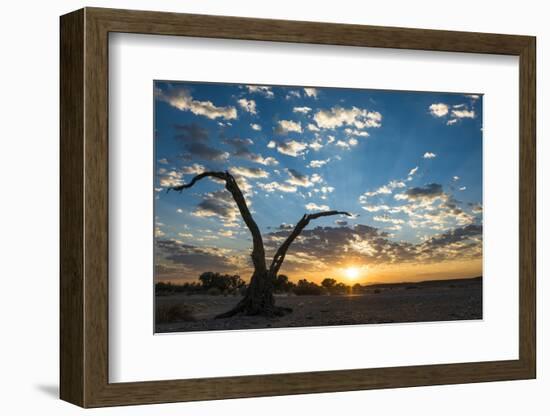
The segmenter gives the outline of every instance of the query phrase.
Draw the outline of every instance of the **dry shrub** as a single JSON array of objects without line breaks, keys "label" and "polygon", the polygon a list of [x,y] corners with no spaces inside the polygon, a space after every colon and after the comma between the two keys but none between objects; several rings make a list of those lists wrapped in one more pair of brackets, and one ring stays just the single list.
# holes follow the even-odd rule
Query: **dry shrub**
[{"label": "dry shrub", "polygon": [[157,302],[156,307],[156,314],[155,318],[157,323],[166,323],[182,321],[195,321],[196,319],[193,314],[193,310],[190,306],[179,303],[177,304],[169,304]]}]

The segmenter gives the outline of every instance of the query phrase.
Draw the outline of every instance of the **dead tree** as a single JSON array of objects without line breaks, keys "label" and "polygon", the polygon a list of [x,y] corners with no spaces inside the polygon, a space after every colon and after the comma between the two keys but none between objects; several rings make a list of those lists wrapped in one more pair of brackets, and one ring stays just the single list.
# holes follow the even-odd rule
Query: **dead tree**
[{"label": "dead tree", "polygon": [[195,176],[189,183],[171,188],[168,190],[180,191],[191,187],[202,178],[210,177],[225,181],[225,187],[231,194],[239,209],[240,213],[252,236],[253,244],[251,256],[254,270],[244,297],[236,306],[227,312],[220,314],[215,318],[227,318],[238,314],[245,315],[280,316],[293,311],[289,308],[275,306],[275,300],[273,294],[273,287],[275,279],[284,261],[287,251],[292,243],[312,220],[322,217],[338,215],[352,216],[346,212],[333,210],[304,215],[298,222],[290,234],[276,252],[268,268],[266,263],[265,252],[262,236],[258,227],[250,212],[245,199],[234,177],[228,171],[222,172],[208,171]]}]

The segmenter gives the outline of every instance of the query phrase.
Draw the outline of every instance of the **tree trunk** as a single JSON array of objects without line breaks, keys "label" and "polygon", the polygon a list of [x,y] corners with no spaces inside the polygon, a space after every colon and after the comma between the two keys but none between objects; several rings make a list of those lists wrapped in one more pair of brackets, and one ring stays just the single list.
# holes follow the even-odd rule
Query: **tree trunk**
[{"label": "tree trunk", "polygon": [[237,315],[251,315],[280,316],[292,312],[292,308],[280,307],[276,306],[273,291],[274,281],[285,258],[288,249],[292,243],[309,223],[312,220],[322,217],[336,215],[351,215],[342,211],[329,211],[310,214],[305,214],[296,225],[293,231],[277,251],[273,259],[269,269],[267,269],[265,258],[265,251],[260,231],[249,210],[245,199],[235,179],[228,171],[224,172],[204,172],[196,176],[187,184],[174,187],[167,189],[178,191],[192,187],[195,183],[204,178],[211,177],[225,181],[225,187],[232,195],[238,207],[244,222],[250,230],[253,241],[253,246],[251,256],[254,267],[254,271],[244,297],[234,308],[227,312],[220,314],[215,318],[225,318]]},{"label": "tree trunk", "polygon": [[271,316],[280,316],[292,312],[292,308],[279,307],[275,305],[275,299],[273,293],[273,288],[274,276],[267,272],[262,273],[254,272],[251,278],[250,283],[242,300],[232,309],[217,316],[215,319],[231,317],[235,315],[245,315],[252,316],[256,315]]}]

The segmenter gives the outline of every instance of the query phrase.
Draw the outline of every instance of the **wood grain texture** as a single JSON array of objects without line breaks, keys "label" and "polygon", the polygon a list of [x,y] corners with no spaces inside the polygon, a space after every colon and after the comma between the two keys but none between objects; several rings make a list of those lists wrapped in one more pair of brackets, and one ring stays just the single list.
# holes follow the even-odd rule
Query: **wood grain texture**
[{"label": "wood grain texture", "polygon": [[[61,398],[84,407],[90,407],[312,393],[535,378],[536,373],[535,296],[535,226],[536,222],[535,165],[535,37],[350,25],[105,9],[87,8],[62,17],[61,24]],[[520,295],[519,360],[351,370],[127,383],[108,383],[108,84],[108,32],[119,32],[234,39],[460,52],[515,55],[520,57],[520,265],[519,275]]]},{"label": "wood grain texture", "polygon": [[78,11],[61,19],[60,26],[61,33],[60,40],[60,156],[60,398],[79,405],[84,405],[83,379],[85,372],[83,356],[84,342],[84,321],[83,306],[84,302],[83,273],[84,238],[83,219],[83,198],[84,194],[83,181],[84,162],[83,153],[84,122],[83,105],[84,81],[83,77],[84,61],[84,11]]},{"label": "wood grain texture", "polygon": [[520,347],[520,359],[529,370],[532,378],[536,378],[536,41],[533,37],[520,54],[520,103],[519,107],[520,119],[520,175],[519,188],[520,202],[519,213],[520,257],[519,261],[520,297],[519,303],[520,307],[519,327]]},{"label": "wood grain texture", "polygon": [[371,26],[351,24],[341,24],[219,16],[124,10],[93,8],[86,8],[87,14],[100,21],[105,29],[112,32],[136,33],[214,38],[339,45],[352,46],[445,51],[513,55],[518,55],[529,42],[530,37],[524,36],[465,32]]},{"label": "wood grain texture", "polygon": [[84,97],[85,101],[84,154],[85,163],[84,184],[85,188],[84,205],[85,254],[84,261],[85,316],[84,329],[86,335],[84,356],[86,367],[84,391],[85,395],[85,407],[96,401],[108,380],[108,224],[109,217],[108,205],[108,32],[102,29],[101,22],[85,10],[85,47],[84,55],[86,64],[84,69],[85,89]]}]

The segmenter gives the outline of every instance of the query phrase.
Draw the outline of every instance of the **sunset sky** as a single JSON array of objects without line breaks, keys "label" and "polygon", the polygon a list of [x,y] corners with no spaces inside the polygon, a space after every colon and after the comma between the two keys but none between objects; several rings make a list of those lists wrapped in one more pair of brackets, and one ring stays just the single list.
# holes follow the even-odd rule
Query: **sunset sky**
[{"label": "sunset sky", "polygon": [[181,193],[166,191],[168,187],[185,183],[204,170],[228,170],[236,177],[262,233],[269,259],[303,214],[333,209],[351,212],[353,217],[328,217],[313,221],[291,247],[280,272],[295,281],[304,278],[318,282],[328,276],[347,283],[393,282],[480,276],[482,272],[482,95],[324,88],[285,87],[155,81],[155,194],[156,280],[195,281],[204,270],[238,275],[248,281],[252,268],[250,260],[251,238],[230,195],[220,183],[205,179]]}]

